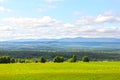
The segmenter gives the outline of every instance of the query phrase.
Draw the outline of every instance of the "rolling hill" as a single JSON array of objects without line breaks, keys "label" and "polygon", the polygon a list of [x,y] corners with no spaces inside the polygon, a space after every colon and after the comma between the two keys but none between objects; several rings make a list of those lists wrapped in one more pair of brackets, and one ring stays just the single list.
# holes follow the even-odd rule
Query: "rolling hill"
[{"label": "rolling hill", "polygon": [[19,38],[19,40],[3,41],[0,42],[0,49],[13,50],[68,50],[75,49],[90,48],[94,48],[109,49],[120,49],[120,39],[108,38],[65,38],[63,39],[27,39],[23,40],[25,39],[21,40]]}]

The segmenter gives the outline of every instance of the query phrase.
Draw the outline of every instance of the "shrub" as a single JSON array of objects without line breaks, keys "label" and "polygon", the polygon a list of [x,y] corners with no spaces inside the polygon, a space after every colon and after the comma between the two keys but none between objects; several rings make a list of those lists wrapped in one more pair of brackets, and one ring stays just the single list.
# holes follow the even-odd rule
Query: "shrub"
[{"label": "shrub", "polygon": [[32,60],[26,59],[25,58],[25,63],[32,63]]},{"label": "shrub", "polygon": [[58,62],[59,63],[64,61],[64,58],[61,56],[57,56],[53,58],[53,62]]},{"label": "shrub", "polygon": [[14,58],[12,58],[11,60],[10,58],[10,63],[15,63],[16,62]]},{"label": "shrub", "polygon": [[23,59],[18,59],[18,62],[21,63],[25,63],[25,60]]},{"label": "shrub", "polygon": [[44,63],[46,62],[46,59],[42,57],[41,56],[39,62]]},{"label": "shrub", "polygon": [[32,62],[37,63],[39,62],[38,58],[34,58],[30,60],[32,60]]},{"label": "shrub", "polygon": [[38,60],[34,60],[35,64],[36,63],[40,62]]},{"label": "shrub", "polygon": [[66,61],[71,62],[76,62],[77,60],[76,56],[74,55],[69,59]]},{"label": "shrub", "polygon": [[0,63],[10,63],[10,57],[8,56],[4,56],[0,57]]},{"label": "shrub", "polygon": [[89,62],[89,60],[88,56],[84,56],[83,58],[82,56],[82,61],[85,62]]}]

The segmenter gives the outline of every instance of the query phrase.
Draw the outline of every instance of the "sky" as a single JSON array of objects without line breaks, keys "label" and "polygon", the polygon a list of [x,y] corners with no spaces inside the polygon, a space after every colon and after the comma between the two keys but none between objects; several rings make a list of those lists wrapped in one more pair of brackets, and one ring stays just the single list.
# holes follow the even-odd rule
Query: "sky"
[{"label": "sky", "polygon": [[119,38],[120,40],[120,8],[120,0],[0,0],[0,41],[8,40],[21,39],[51,39],[70,38],[82,37],[87,38]]}]

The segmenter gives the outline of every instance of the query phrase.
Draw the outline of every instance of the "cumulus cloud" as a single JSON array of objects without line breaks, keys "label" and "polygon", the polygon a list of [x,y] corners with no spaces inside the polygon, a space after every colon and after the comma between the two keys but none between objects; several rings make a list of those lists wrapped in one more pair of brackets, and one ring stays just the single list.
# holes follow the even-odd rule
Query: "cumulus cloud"
[{"label": "cumulus cloud", "polygon": [[97,16],[84,16],[80,18],[80,19],[76,21],[76,24],[83,25],[88,25],[97,24],[110,23],[119,23],[120,21],[120,15],[118,14],[116,14],[111,11],[107,11],[107,12],[100,14]]},{"label": "cumulus cloud", "polygon": [[[11,17],[13,18],[7,18],[1,19],[0,24],[0,31],[2,34],[0,36],[0,40],[17,39],[33,39],[50,38],[55,38],[53,39],[60,38],[68,38],[81,37],[94,38],[98,38],[102,37],[107,38],[120,38],[120,29],[119,25],[111,25],[114,23],[111,23],[113,19],[113,22],[116,22],[116,24],[119,24],[119,21],[115,19],[119,19],[119,15],[118,17],[111,17],[109,18],[99,17],[100,15],[96,16],[98,17],[91,16],[83,17],[83,19],[80,19],[78,20],[74,23],[64,23],[60,21],[55,19],[48,16],[46,16],[39,18],[24,18],[26,17],[17,18]],[[100,14],[103,16],[107,16],[109,15],[107,14]],[[108,25],[104,25],[105,22],[109,23]],[[82,21],[80,22],[76,24],[77,21]],[[93,25],[95,24],[100,24],[98,25]],[[108,16],[113,16],[114,15],[110,15]],[[115,20],[117,21],[114,21]]]},{"label": "cumulus cloud", "polygon": [[47,5],[42,7],[41,7],[36,10],[39,12],[44,12],[55,9],[58,7],[55,5]]},{"label": "cumulus cloud", "polygon": [[4,8],[5,7],[0,6],[0,13],[5,12],[10,12],[12,10],[8,9]]},{"label": "cumulus cloud", "polygon": [[4,18],[2,21],[9,23],[11,25],[25,28],[29,28],[34,27],[32,28],[46,27],[53,27],[54,25],[58,25],[61,23],[55,19],[52,18],[48,16],[45,16],[41,18],[13,18],[15,17],[9,18]]},{"label": "cumulus cloud", "polygon": [[0,0],[0,2],[3,2],[5,0]]},{"label": "cumulus cloud", "polygon": [[7,40],[11,39],[12,34],[12,30],[11,28],[10,30],[11,26],[6,26],[0,25],[0,34],[1,32],[0,37],[0,41]]},{"label": "cumulus cloud", "polygon": [[[38,38],[36,39],[41,38],[51,38],[56,36],[57,35],[56,31],[55,27],[56,28],[57,27],[61,27],[61,22],[56,20],[57,19],[54,19],[48,16],[45,16],[41,18],[6,18],[2,19],[2,23],[7,23],[7,25],[10,25],[10,29],[7,27],[7,29],[9,29],[10,32],[12,33],[11,36],[12,39],[34,39]],[[0,31],[6,32],[7,30],[5,30],[6,28],[3,28],[5,25],[4,26],[0,25]],[[54,34],[55,32],[56,34]]]}]

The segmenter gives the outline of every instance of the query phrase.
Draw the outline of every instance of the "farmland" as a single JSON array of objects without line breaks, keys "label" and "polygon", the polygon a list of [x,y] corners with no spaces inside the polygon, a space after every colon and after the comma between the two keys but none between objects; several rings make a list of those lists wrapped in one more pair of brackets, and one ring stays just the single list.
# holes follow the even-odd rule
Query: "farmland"
[{"label": "farmland", "polygon": [[0,80],[119,80],[120,78],[120,62],[91,62],[87,63],[83,62],[69,63],[66,62],[62,63],[58,63],[48,62],[46,63],[26,63],[20,64],[22,63],[8,64],[0,64]]}]

